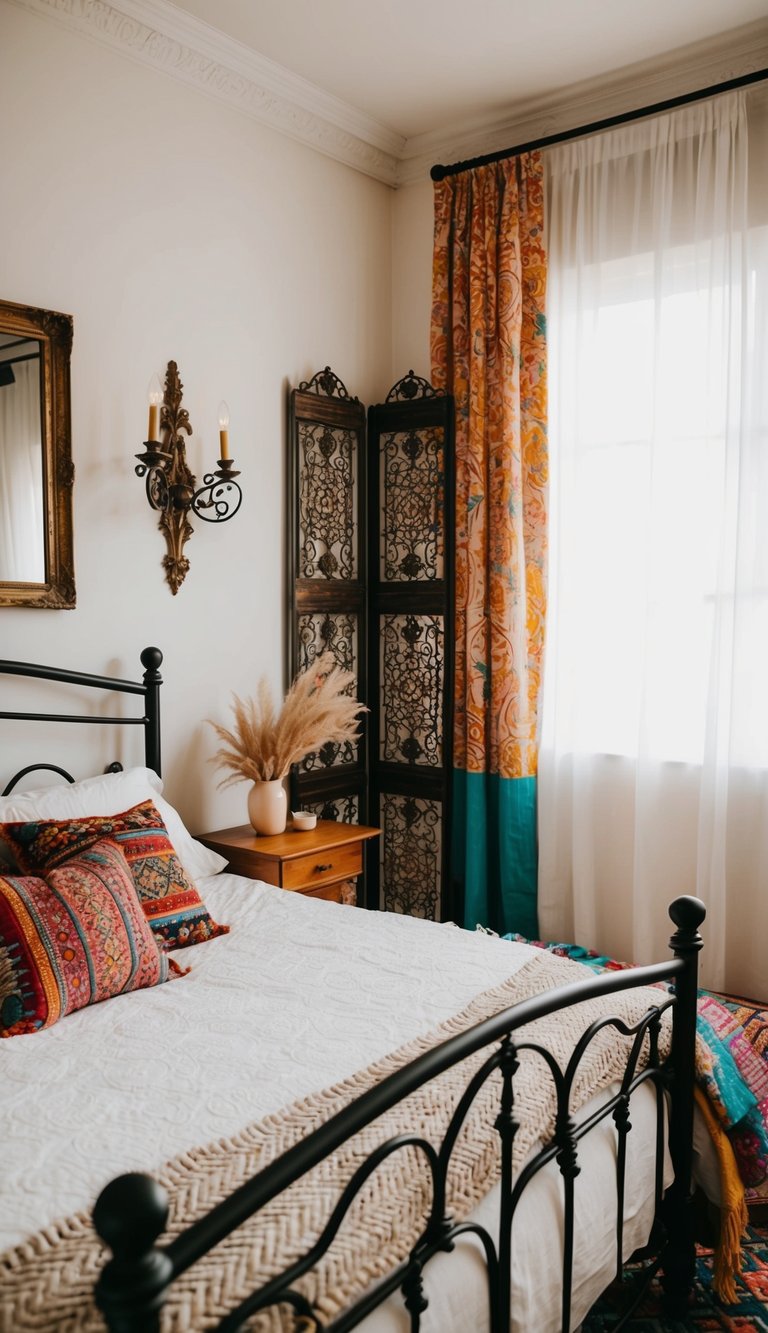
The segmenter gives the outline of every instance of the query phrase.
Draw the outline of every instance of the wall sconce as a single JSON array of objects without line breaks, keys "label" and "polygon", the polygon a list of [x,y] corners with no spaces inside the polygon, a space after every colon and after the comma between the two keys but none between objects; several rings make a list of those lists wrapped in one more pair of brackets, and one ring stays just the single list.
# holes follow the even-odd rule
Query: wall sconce
[{"label": "wall sconce", "polygon": [[[182,387],[176,363],[169,361],[163,391],[156,374],[150,386],[149,427],[143,453],[137,454],[136,475],[146,478],[146,493],[150,506],[160,513],[159,526],[166,538],[167,552],[163,559],[167,582],[175,596],[188,571],[190,562],[183,554],[185,543],[194,534],[189,519],[190,510],[206,522],[219,523],[231,518],[240,507],[243,491],[234,479],[241,474],[234,469],[229,454],[229,413],[225,402],[219,408],[220,457],[215,471],[204,475],[200,489],[187,464],[182,433],[193,434],[188,413],[182,406]],[[161,443],[157,438],[162,432],[164,437]]]}]

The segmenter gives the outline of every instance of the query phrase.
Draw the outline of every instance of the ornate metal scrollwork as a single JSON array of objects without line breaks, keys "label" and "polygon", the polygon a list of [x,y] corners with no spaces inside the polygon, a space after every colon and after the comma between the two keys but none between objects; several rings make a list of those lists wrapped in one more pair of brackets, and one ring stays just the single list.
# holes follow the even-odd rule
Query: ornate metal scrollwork
[{"label": "ornate metal scrollwork", "polygon": [[407,614],[382,616],[380,627],[381,719],[380,758],[384,761],[440,768],[442,761],[444,636],[442,617]]},{"label": "ornate metal scrollwork", "polygon": [[385,827],[372,895],[386,909],[432,918],[457,914],[448,867],[449,843],[453,609],[453,452],[452,401],[411,370],[389,390],[386,400],[368,409],[369,543],[369,597],[374,616],[369,637],[369,666],[372,700],[370,768],[373,806]]},{"label": "ornate metal scrollwork", "polygon": [[[291,393],[289,411],[289,451],[290,503],[288,529],[289,579],[291,590],[290,673],[306,670],[324,653],[330,653],[337,665],[353,677],[348,693],[365,704],[367,692],[367,622],[365,524],[365,409],[328,365]],[[292,768],[290,797],[295,806],[313,809],[321,818],[344,822],[367,822],[367,728],[364,720],[359,738],[343,744],[327,742]]]},{"label": "ornate metal scrollwork", "polygon": [[145,489],[149,505],[160,513],[159,526],[166,536],[167,553],[163,559],[166,578],[175,596],[189,569],[189,560],[184,554],[184,545],[194,533],[187,516],[190,510],[205,521],[215,523],[226,521],[238,511],[242,500],[242,491],[235,478],[240,475],[228,458],[219,460],[216,470],[204,476],[202,486],[197,489],[196,478],[187,465],[183,433],[192,434],[188,411],[182,405],[182,386],[175,361],[170,361],[167,368],[163,401],[160,414],[160,430],[165,433],[164,442],[146,441],[143,453],[137,455],[136,475],[146,478]]},{"label": "ornate metal scrollwork", "polygon": [[299,386],[299,392],[306,392],[321,393],[329,397],[334,397],[355,403],[359,401],[357,397],[351,397],[341,379],[327,366],[321,371],[316,373],[310,381],[301,382]]},{"label": "ornate metal scrollwork", "polygon": [[387,403],[399,401],[411,401],[418,398],[433,398],[437,396],[436,391],[426,379],[415,375],[414,371],[410,369],[406,376],[402,377],[390,390],[386,399]]},{"label": "ornate metal scrollwork", "polygon": [[356,498],[355,436],[352,431],[319,423],[302,422],[299,431],[299,577],[309,579],[348,580],[357,576],[356,526]]},{"label": "ornate metal scrollwork", "polygon": [[161,511],[166,508],[169,498],[168,482],[159,460],[154,463],[149,457],[149,451],[147,451],[147,463],[138,462],[134,471],[141,478],[146,476],[145,489],[148,502],[153,509]]},{"label": "ornate metal scrollwork", "polygon": [[354,614],[338,612],[311,612],[299,615],[298,622],[299,670],[304,671],[323,653],[332,652],[337,663],[342,669],[356,673],[358,668],[357,618]]},{"label": "ornate metal scrollwork", "polygon": [[[329,612],[325,613],[302,613],[298,618],[298,632],[299,670],[306,670],[322,653],[331,652],[340,667],[357,675],[359,669],[358,652],[358,618],[352,613]],[[336,765],[354,763],[357,756],[358,747],[353,741],[342,744],[329,743],[304,758],[299,765],[301,772],[314,772],[327,769]]]},{"label": "ornate metal scrollwork", "polygon": [[444,574],[444,435],[442,427],[429,427],[388,433],[382,437],[381,476],[382,578],[387,581],[430,581],[441,579]]},{"label": "ornate metal scrollwork", "polygon": [[238,484],[233,480],[233,476],[238,474],[230,472],[231,465],[230,460],[222,460],[216,472],[204,475],[203,486],[196,491],[190,506],[198,516],[208,522],[215,523],[225,521],[234,515],[238,510],[242,501],[242,491]]},{"label": "ornate metal scrollwork", "polygon": [[317,814],[319,819],[330,820],[347,823],[360,823],[360,806],[359,797],[355,794],[325,798],[321,801],[308,801],[302,803],[302,807]]},{"label": "ornate metal scrollwork", "polygon": [[430,919],[439,919],[441,880],[441,803],[422,798],[382,792],[380,820],[383,831],[381,841],[382,877],[382,909]]}]

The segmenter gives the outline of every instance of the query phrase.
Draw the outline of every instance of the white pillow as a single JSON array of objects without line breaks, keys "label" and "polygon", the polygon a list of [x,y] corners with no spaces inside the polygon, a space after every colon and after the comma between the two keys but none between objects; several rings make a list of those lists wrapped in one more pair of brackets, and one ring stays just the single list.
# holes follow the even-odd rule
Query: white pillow
[{"label": "white pillow", "polygon": [[93,816],[108,816],[122,812],[148,799],[153,801],[167,828],[170,840],[186,871],[193,879],[217,873],[226,866],[227,860],[192,837],[178,813],[161,795],[163,784],[158,775],[150,768],[134,768],[125,771],[101,775],[71,784],[67,783],[31,791],[13,793],[0,799],[0,824],[46,818],[55,820]]}]

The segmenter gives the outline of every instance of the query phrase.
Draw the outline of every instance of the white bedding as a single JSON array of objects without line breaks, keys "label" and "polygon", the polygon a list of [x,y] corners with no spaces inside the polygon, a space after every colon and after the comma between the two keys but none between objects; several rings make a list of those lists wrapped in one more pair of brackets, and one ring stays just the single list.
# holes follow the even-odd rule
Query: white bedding
[{"label": "white bedding", "polygon": [[[161,987],[120,997],[72,1015],[51,1029],[0,1043],[0,1136],[5,1148],[0,1190],[0,1251],[61,1216],[90,1206],[107,1179],[126,1170],[151,1170],[185,1149],[231,1133],[306,1094],[340,1080],[463,1008],[476,994],[505,980],[533,955],[530,947],[405,917],[360,911],[302,897],[224,873],[199,883],[212,916],[232,926],[231,933],[175,955],[191,974]],[[575,1280],[574,1324],[610,1279],[614,1264],[614,1132],[608,1127],[585,1146],[585,1170],[577,1183],[577,1231],[581,1244]],[[559,1293],[548,1291],[557,1261],[559,1183],[549,1168],[526,1200],[514,1242],[515,1263],[528,1274],[516,1295],[516,1329],[558,1327]],[[472,1260],[438,1257],[428,1271],[431,1316],[425,1327],[480,1330],[486,1321],[483,1285],[471,1285]],[[645,1088],[633,1101],[626,1253],[645,1240],[651,1219],[655,1114],[653,1094]],[[403,1329],[409,1325],[392,1302],[363,1326],[368,1330]],[[459,1276],[457,1286],[440,1275],[445,1269]],[[492,1213],[491,1195],[481,1212]]]}]

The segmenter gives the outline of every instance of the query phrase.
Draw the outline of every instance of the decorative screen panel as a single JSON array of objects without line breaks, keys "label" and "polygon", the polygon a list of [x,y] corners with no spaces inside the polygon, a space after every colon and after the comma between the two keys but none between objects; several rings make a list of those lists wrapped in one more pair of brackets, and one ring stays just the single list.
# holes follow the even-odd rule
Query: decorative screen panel
[{"label": "decorative screen panel", "polygon": [[380,842],[380,865],[381,907],[386,910],[435,920],[440,918],[442,885],[442,811],[440,802],[383,792],[380,799],[379,820],[382,831]]},{"label": "decorative screen panel", "polygon": [[443,497],[445,465],[443,427],[388,432],[382,437],[380,460],[380,578],[384,581],[430,580],[444,578],[444,542]]},{"label": "decorative screen panel", "polygon": [[339,822],[360,823],[360,799],[356,794],[317,801],[305,801],[302,807],[318,815],[319,819],[335,820]]},{"label": "decorative screen panel", "polygon": [[[291,599],[289,664],[291,677],[310,666],[325,652],[330,652],[340,666],[353,672],[356,680],[350,691],[363,703],[367,702],[366,508],[365,411],[358,399],[350,396],[341,380],[327,367],[291,393],[289,447],[289,583]],[[367,819],[366,739],[364,733],[356,743],[328,744],[306,758],[291,774],[291,804],[316,811],[321,817],[361,823]]]},{"label": "decorative screen panel", "polygon": [[330,424],[298,421],[299,477],[299,530],[298,577],[304,579],[353,580],[359,578],[359,554],[357,536],[357,515],[359,507],[358,438],[354,431]]},{"label": "decorative screen panel", "polygon": [[[325,611],[304,613],[298,616],[297,629],[298,671],[305,671],[318,657],[330,651],[341,668],[352,672],[358,680],[360,673],[360,659],[358,625],[358,617],[353,614]],[[347,742],[342,745],[330,743],[305,758],[299,766],[301,772],[314,772],[339,764],[354,764],[359,762],[359,742]]]},{"label": "decorative screen panel", "polygon": [[380,660],[380,711],[379,756],[384,761],[441,767],[443,763],[444,653],[444,618],[437,616],[420,616],[410,613],[381,616],[379,640]]},{"label": "decorative screen panel", "polygon": [[352,614],[324,610],[319,612],[309,612],[298,615],[298,670],[305,670],[320,656],[330,651],[340,667],[357,674],[359,665],[359,650],[357,617]]},{"label": "decorative screen panel", "polygon": [[371,766],[371,806],[382,826],[377,882],[370,885],[369,903],[390,910],[442,920],[454,913],[449,896],[448,850],[453,672],[453,407],[450,397],[437,395],[429,384],[410,373],[392,389],[385,403],[369,409],[368,426],[370,493],[369,616],[376,635],[369,655]]}]

